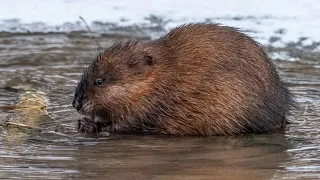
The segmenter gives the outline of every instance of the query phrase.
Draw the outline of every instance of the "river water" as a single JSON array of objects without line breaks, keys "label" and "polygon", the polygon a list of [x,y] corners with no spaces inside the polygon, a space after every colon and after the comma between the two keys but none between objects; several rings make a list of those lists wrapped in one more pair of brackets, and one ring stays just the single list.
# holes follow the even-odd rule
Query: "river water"
[{"label": "river water", "polygon": [[[140,1],[136,4],[129,1],[96,1],[103,5],[88,6],[89,1],[53,1],[48,5],[36,0],[24,5],[3,0],[0,15],[0,66],[0,121],[11,115],[11,111],[1,107],[14,104],[21,93],[30,88],[44,92],[50,100],[48,112],[51,116],[39,124],[43,131],[17,137],[8,133],[0,126],[0,179],[184,179],[261,179],[320,179],[320,39],[318,33],[320,29],[319,16],[320,8],[316,1],[308,0],[304,5],[296,1],[280,1],[279,6],[270,6],[271,1],[265,1],[261,4],[245,1],[237,7],[238,1],[227,0],[225,4],[203,1],[177,1],[174,8],[167,5],[168,1],[156,1],[152,6],[146,1]],[[78,115],[71,105],[75,86],[84,68],[92,61],[99,51],[93,36],[97,37],[102,47],[107,47],[116,42],[132,39],[150,40],[158,37],[176,25],[196,20],[210,22],[217,22],[238,27],[261,43],[277,67],[283,79],[294,94],[299,106],[289,117],[292,123],[288,125],[284,133],[261,135],[247,135],[227,137],[178,137],[139,135],[124,135],[98,136],[78,133],[76,127]],[[84,25],[78,18],[80,14],[87,20],[93,32],[88,34]],[[102,6],[111,12],[106,15],[97,14],[94,10],[101,12]],[[292,13],[284,13],[286,5],[293,10],[300,10]],[[47,15],[54,12],[65,13],[65,20],[60,13],[56,17]],[[211,14],[206,10],[209,6],[216,10]],[[28,16],[28,8],[35,8]],[[78,14],[68,9],[73,6]],[[5,8],[16,7],[9,11]],[[255,9],[261,6],[261,12]],[[131,12],[129,7],[136,7]],[[193,14],[195,8],[199,13]],[[192,10],[192,4],[196,4]],[[225,11],[220,10],[225,7]]]}]

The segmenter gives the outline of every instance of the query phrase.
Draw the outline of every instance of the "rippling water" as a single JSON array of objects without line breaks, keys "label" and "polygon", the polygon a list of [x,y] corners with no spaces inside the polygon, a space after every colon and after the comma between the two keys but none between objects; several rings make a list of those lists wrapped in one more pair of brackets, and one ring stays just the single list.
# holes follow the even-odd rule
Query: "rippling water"
[{"label": "rippling water", "polygon": [[[77,113],[71,106],[75,86],[83,70],[97,54],[97,46],[90,34],[80,31],[44,33],[40,32],[27,33],[23,32],[10,31],[0,33],[0,122],[13,113],[1,107],[15,103],[18,96],[26,89],[31,88],[43,91],[48,95],[50,102],[48,111],[51,117],[39,124],[43,131],[28,135],[16,137],[0,128],[0,179],[142,179],[240,179],[296,179],[320,179],[320,53],[318,49],[319,42],[311,39],[311,43],[305,44],[306,38],[297,36],[297,41],[286,43],[279,47],[271,42],[278,40],[271,36],[268,42],[263,44],[270,57],[277,66],[283,78],[296,97],[299,107],[290,117],[291,123],[287,127],[284,134],[248,135],[229,137],[214,137],[210,138],[190,137],[144,136],[131,135],[91,136],[77,133],[76,126]],[[160,25],[155,26],[151,23],[142,25],[114,26],[106,31],[99,31],[99,41],[103,47],[107,47],[118,41],[136,38],[142,38],[146,40],[156,37],[165,32],[166,28]],[[239,23],[246,20],[233,19]],[[158,20],[155,16],[153,21]],[[282,37],[281,33],[277,36]]]}]

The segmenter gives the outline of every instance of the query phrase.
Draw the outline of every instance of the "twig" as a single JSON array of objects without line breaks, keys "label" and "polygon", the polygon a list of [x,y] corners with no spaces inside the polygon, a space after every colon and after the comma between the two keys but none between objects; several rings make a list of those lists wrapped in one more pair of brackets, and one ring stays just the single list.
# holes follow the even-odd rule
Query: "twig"
[{"label": "twig", "polygon": [[34,127],[31,127],[31,126],[19,123],[8,122],[4,125],[7,127],[10,125],[17,126],[15,127],[20,127],[30,129],[34,129]]},{"label": "twig", "polygon": [[102,48],[96,37],[95,35],[94,37],[94,35],[90,28],[83,17],[79,16],[80,19],[82,20],[86,27],[89,33],[93,36],[94,40],[97,45],[100,51],[101,48],[102,50]]}]

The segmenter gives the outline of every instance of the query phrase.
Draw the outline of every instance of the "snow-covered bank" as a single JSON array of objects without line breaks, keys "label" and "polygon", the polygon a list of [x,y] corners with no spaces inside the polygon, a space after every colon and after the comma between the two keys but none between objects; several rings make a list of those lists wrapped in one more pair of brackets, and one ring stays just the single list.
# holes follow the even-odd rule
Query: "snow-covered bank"
[{"label": "snow-covered bank", "polygon": [[39,0],[16,0],[12,1],[6,0],[0,0],[0,31],[65,31],[80,30],[85,27],[78,23],[79,16],[83,16],[90,23],[94,21],[109,22],[117,23],[118,26],[136,24],[151,23],[144,18],[154,15],[170,21],[164,25],[167,30],[179,24],[190,22],[195,22],[208,20],[240,28],[246,31],[262,44],[269,44],[271,36],[274,39],[281,38],[276,42],[280,45],[292,41],[296,41],[303,37],[308,37],[303,43],[308,44],[313,42],[320,41],[320,2],[317,0],[265,0],[261,1],[249,0],[213,0],[209,1],[205,0],[158,0],[154,1],[146,0],[140,0],[136,1],[128,0],[52,0],[45,1]]}]

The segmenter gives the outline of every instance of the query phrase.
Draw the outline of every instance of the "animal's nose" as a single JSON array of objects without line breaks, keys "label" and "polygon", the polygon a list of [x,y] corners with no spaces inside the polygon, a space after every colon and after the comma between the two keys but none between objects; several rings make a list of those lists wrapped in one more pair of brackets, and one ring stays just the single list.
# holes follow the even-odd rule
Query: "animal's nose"
[{"label": "animal's nose", "polygon": [[76,108],[78,112],[81,108],[82,106],[82,103],[78,101],[75,99],[74,99],[72,104],[74,108]]}]

